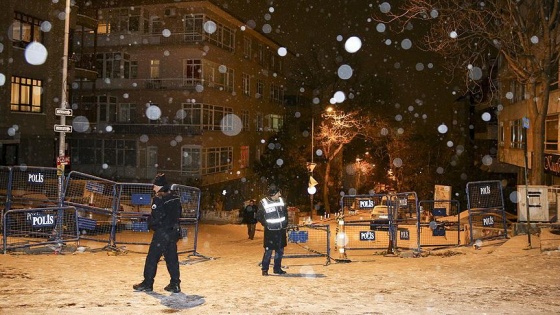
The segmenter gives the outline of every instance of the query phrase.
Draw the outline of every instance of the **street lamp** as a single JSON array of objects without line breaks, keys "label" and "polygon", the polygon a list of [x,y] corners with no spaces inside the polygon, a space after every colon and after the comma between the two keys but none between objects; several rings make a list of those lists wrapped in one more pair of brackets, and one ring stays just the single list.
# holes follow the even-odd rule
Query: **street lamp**
[{"label": "street lamp", "polygon": [[311,127],[311,162],[307,164],[307,169],[309,173],[309,177],[308,188],[307,190],[310,196],[310,213],[312,216],[313,210],[313,197],[317,190],[315,186],[319,183],[313,178],[313,171],[316,165],[317,164],[313,162],[314,158],[314,119],[312,116]]}]

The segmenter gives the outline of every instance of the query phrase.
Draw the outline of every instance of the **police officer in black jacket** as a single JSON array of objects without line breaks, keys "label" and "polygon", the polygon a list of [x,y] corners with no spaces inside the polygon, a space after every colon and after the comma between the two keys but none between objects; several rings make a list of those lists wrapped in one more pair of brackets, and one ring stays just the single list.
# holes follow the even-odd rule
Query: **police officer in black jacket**
[{"label": "police officer in black jacket", "polygon": [[155,195],[152,201],[152,208],[151,215],[148,221],[149,226],[154,232],[145,263],[144,272],[144,280],[140,283],[133,286],[136,291],[152,291],[154,279],[156,275],[158,262],[163,254],[166,265],[171,279],[169,284],[163,289],[173,293],[180,293],[180,275],[177,248],[177,242],[180,237],[180,228],[179,221],[181,214],[181,203],[179,197],[170,189],[171,187],[167,182],[164,174],[158,174],[153,181],[153,188]]},{"label": "police officer in black jacket", "polygon": [[262,275],[267,277],[273,251],[275,252],[273,266],[273,273],[281,275],[286,274],[286,271],[282,270],[282,261],[284,249],[287,245],[287,237],[288,215],[287,208],[281,196],[280,189],[275,185],[271,185],[268,190],[268,196],[264,198],[260,201],[257,217],[259,221],[264,227],[264,252],[261,265]]}]

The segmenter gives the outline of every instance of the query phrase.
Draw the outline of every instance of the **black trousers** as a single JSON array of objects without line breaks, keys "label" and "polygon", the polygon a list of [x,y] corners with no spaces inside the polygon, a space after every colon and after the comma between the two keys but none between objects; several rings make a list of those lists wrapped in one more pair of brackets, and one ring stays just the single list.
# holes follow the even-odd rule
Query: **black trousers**
[{"label": "black trousers", "polygon": [[256,223],[248,223],[247,226],[248,233],[249,239],[253,239],[255,234],[256,228]]},{"label": "black trousers", "polygon": [[177,240],[165,233],[159,233],[156,231],[153,236],[146,259],[144,269],[144,282],[148,284],[153,284],[157,271],[157,267],[162,254],[165,260],[166,266],[170,276],[170,282],[178,284],[180,283],[180,277],[179,264],[177,250]]}]

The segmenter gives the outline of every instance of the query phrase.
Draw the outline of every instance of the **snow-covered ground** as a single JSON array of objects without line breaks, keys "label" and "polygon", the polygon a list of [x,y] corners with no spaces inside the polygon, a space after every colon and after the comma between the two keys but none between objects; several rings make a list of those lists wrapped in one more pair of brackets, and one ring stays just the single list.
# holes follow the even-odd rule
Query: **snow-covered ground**
[{"label": "snow-covered ground", "polygon": [[541,252],[539,236],[532,236],[532,249],[527,249],[527,235],[517,236],[507,240],[484,243],[480,251],[469,247],[450,248],[434,251],[425,257],[415,258],[387,257],[370,253],[349,253],[350,263],[333,263],[325,265],[325,258],[298,258],[284,259],[287,275],[262,277],[258,264],[262,254],[262,229],[258,230],[255,240],[247,240],[245,225],[200,225],[198,252],[212,259],[207,260],[181,255],[182,293],[171,294],[163,290],[169,279],[165,265],[161,262],[152,293],[133,292],[132,285],[142,280],[142,271],[145,255],[132,252],[119,255],[104,251],[90,251],[61,254],[45,253],[36,255],[16,254],[0,255],[0,314],[160,314],[169,313],[194,314],[455,314],[560,314],[560,251],[556,250]]}]

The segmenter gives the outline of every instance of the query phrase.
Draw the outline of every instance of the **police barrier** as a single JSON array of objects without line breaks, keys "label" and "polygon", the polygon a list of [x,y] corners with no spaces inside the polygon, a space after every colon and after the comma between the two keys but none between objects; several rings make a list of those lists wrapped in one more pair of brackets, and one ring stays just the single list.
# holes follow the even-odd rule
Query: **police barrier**
[{"label": "police barrier", "polygon": [[50,207],[59,205],[59,197],[61,188],[58,184],[57,168],[18,166],[12,166],[9,172],[6,209],[22,209],[31,208]]},{"label": "police barrier", "polygon": [[[56,168],[48,168],[26,167],[0,167],[0,195],[2,199],[2,216],[11,209],[22,209],[49,208],[56,205],[71,206],[76,209],[76,226],[81,244],[95,249],[97,247],[103,248],[126,244],[135,245],[147,245],[151,237],[147,227],[147,219],[151,211],[152,185],[135,183],[119,183],[91,175],[78,172],[70,172],[65,180],[59,180]],[[182,210],[180,222],[183,236],[179,243],[179,253],[190,253],[197,254],[196,250],[198,233],[198,222],[200,218],[200,201],[201,193],[198,188],[181,185],[172,185],[172,189],[177,193],[181,200]],[[4,220],[0,220],[2,236],[4,236]],[[58,197],[62,195],[62,200]]]},{"label": "police barrier", "polygon": [[326,257],[326,265],[330,264],[330,225],[314,224],[307,224],[305,225],[290,225],[287,229],[287,239],[288,243],[285,249],[284,258],[298,258],[321,257]]},{"label": "police barrier", "polygon": [[387,194],[371,194],[367,195],[346,195],[341,198],[341,209],[337,216],[338,225],[337,226],[335,242],[335,250],[338,251],[342,258],[346,258],[346,252],[349,250],[372,250],[387,249],[392,246],[393,214],[396,212],[391,209],[395,206],[388,202],[390,199]]},{"label": "police barrier", "polygon": [[74,206],[78,212],[78,226],[80,233],[80,244],[94,249],[99,247],[102,248],[113,245],[113,239],[112,235],[116,222],[116,213],[114,210],[117,203],[117,183],[109,180],[83,173],[73,171],[68,174],[65,185],[63,197],[63,205]]},{"label": "police barrier", "polygon": [[387,196],[388,202],[387,202],[391,220],[389,224],[391,243],[388,249],[389,252],[394,253],[395,249],[402,248],[420,250],[420,236],[418,227],[419,223],[418,219],[419,215],[419,208],[417,194],[414,192],[402,192],[398,193],[392,193]]},{"label": "police barrier", "polygon": [[468,234],[465,227],[468,227],[466,218],[461,223],[461,216],[460,205],[457,200],[423,200],[419,202],[420,207],[419,220],[419,247],[440,246],[457,246],[462,244],[461,236]]},{"label": "police barrier", "polygon": [[467,183],[466,191],[467,193],[470,233],[470,243],[473,244],[475,240],[485,240],[499,238],[508,238],[507,233],[507,223],[503,197],[503,191],[501,181],[479,181],[477,182],[471,182]]},{"label": "police barrier", "polygon": [[385,250],[389,253],[393,253],[398,249],[408,249],[420,251],[423,246],[453,246],[460,245],[461,228],[459,214],[459,202],[454,200],[437,200],[419,201],[415,192],[400,192],[402,193],[379,194],[344,196],[341,200],[341,212],[338,218],[339,222],[336,233],[336,248],[345,259],[347,251],[354,250]]},{"label": "police barrier", "polygon": [[[39,167],[17,166],[8,167],[2,166],[0,170],[0,205],[2,208],[2,215],[12,209],[25,209],[51,207],[59,205],[59,197],[61,188],[58,184],[57,168]],[[2,220],[0,231],[4,232],[4,220]]]},{"label": "police barrier", "polygon": [[53,244],[57,246],[52,248],[55,252],[61,249],[62,244],[66,245],[69,242],[78,242],[79,238],[79,234],[77,224],[77,210],[73,207],[47,207],[43,208],[17,209],[7,210],[3,217],[3,248],[4,254],[9,250],[13,250],[19,248],[28,248],[35,246]]},{"label": "police barrier", "polygon": [[[0,166],[0,218],[3,218],[4,213],[7,209],[7,205],[9,186],[9,180],[11,177],[11,168],[4,166]],[[2,220],[0,220],[0,234],[3,235],[4,225]]]}]

